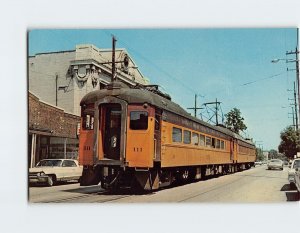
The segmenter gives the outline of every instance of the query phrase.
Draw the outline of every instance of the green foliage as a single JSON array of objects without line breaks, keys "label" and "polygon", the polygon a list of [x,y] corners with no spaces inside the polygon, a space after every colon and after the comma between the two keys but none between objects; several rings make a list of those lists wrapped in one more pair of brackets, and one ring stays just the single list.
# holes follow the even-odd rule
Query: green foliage
[{"label": "green foliage", "polygon": [[279,155],[277,151],[273,149],[272,148],[269,152],[269,159],[272,159],[279,158]]},{"label": "green foliage", "polygon": [[286,154],[285,155],[285,156],[291,159],[298,153],[296,152],[300,152],[300,143],[299,130],[297,133],[296,130],[291,126],[289,126],[282,131],[280,135],[281,141],[279,147],[278,146],[279,152]]},{"label": "green foliage", "polygon": [[265,159],[263,153],[263,152],[260,148],[256,148],[256,160],[259,161],[263,161]]},{"label": "green foliage", "polygon": [[242,131],[247,129],[246,125],[244,123],[244,119],[241,115],[241,113],[239,109],[235,108],[234,107],[231,111],[226,114],[225,115],[226,119],[225,124],[227,128],[238,134],[239,134],[239,131]]}]

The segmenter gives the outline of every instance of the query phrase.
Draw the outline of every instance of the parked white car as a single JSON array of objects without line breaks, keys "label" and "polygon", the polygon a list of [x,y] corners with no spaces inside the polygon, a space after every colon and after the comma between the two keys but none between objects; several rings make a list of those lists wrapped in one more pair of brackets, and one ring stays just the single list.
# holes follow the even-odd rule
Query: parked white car
[{"label": "parked white car", "polygon": [[274,169],[278,169],[283,170],[283,161],[279,159],[271,159],[268,163],[267,168],[268,166],[268,170]]},{"label": "parked white car", "polygon": [[[300,192],[300,166],[297,165],[297,167],[295,167],[295,184],[297,188],[298,192]],[[297,163],[299,163],[298,161]]]},{"label": "parked white car", "polygon": [[298,159],[296,159],[292,161],[290,169],[288,173],[288,178],[290,185],[291,188],[295,188],[296,187],[295,174],[295,170],[296,168],[300,168],[300,158]]},{"label": "parked white car", "polygon": [[44,183],[50,186],[54,185],[57,181],[79,180],[82,175],[83,166],[79,166],[79,165],[77,160],[67,159],[46,159],[39,161],[35,167],[29,169],[29,183]]}]

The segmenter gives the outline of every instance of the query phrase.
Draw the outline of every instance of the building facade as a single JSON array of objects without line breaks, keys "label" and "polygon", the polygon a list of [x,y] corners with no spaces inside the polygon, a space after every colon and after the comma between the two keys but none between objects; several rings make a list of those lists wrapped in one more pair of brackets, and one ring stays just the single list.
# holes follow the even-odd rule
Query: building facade
[{"label": "building facade", "polygon": [[[29,167],[34,167],[39,160],[47,158],[78,158],[80,119],[80,101],[87,93],[104,88],[107,84],[111,82],[112,66],[112,51],[108,49],[100,49],[92,45],[89,44],[85,45],[77,45],[75,50],[46,53],[41,53],[28,57],[28,85],[29,89],[28,100],[29,123],[28,154],[28,161]],[[138,84],[146,85],[150,83],[141,73],[134,62],[125,49],[115,49],[116,71],[116,79],[125,83],[130,86],[134,86]]]},{"label": "building facade", "polygon": [[[43,101],[63,109],[68,112],[80,116],[80,102],[83,96],[94,90],[101,89],[111,81],[112,66],[111,62],[112,54],[112,50],[103,49],[101,50],[93,45],[77,45],[75,50],[46,53],[40,53],[33,56],[29,57],[28,61],[29,85],[29,91],[38,96]],[[116,63],[116,79],[134,87],[137,83],[146,85],[150,83],[141,73],[134,62],[125,49],[116,49],[115,53]]]},{"label": "building facade", "polygon": [[28,95],[29,118],[28,127],[29,131],[28,146],[28,163],[29,167],[33,167],[36,163],[42,159],[55,158],[69,158],[76,159],[78,158],[79,134],[79,129],[80,117],[73,114],[67,113],[62,109],[56,107],[42,101],[36,96],[29,92]]}]

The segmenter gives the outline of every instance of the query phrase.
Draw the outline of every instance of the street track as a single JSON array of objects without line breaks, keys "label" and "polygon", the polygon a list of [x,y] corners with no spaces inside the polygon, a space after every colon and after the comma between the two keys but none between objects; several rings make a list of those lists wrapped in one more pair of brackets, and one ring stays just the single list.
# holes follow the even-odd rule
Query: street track
[{"label": "street track", "polygon": [[284,171],[268,171],[265,166],[261,166],[244,171],[217,177],[212,177],[184,185],[175,185],[166,187],[154,192],[138,192],[127,188],[123,188],[116,191],[109,191],[101,189],[100,186],[93,186],[83,187],[78,184],[61,185],[52,187],[33,187],[29,189],[29,202],[32,203],[150,203],[163,203],[210,202],[276,202],[296,201],[299,200],[296,190],[290,189],[287,179],[288,168],[285,168]]}]

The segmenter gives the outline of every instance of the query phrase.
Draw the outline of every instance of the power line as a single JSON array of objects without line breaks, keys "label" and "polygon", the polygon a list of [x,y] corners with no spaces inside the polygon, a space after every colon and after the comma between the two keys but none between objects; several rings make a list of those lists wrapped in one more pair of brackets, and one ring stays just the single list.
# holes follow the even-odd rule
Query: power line
[{"label": "power line", "polygon": [[[118,38],[118,41],[122,44],[131,52],[137,56],[141,58],[156,69],[162,73],[166,75],[166,77],[173,81],[175,80],[176,81],[182,85],[185,88],[190,91],[194,93],[197,93],[197,95],[201,95],[199,93],[189,86],[187,85],[179,79],[170,74],[155,63],[143,55],[139,52],[134,49],[130,46],[124,41],[123,40]],[[233,88],[235,89],[239,87],[247,86],[255,83],[270,79],[272,79],[276,78],[285,73],[286,72],[282,72],[282,73],[275,74],[267,77],[258,79],[234,86]],[[226,90],[223,89],[218,90],[220,91],[210,92],[205,95],[203,95],[200,97],[204,97],[208,94],[210,94],[219,93]],[[105,29],[104,32],[111,37],[112,33],[108,33]]]},{"label": "power line", "polygon": [[[138,56],[148,63],[152,65],[154,67],[159,71],[164,74],[170,79],[173,81],[175,80],[187,89],[193,93],[198,93],[194,89],[187,85],[179,79],[173,76],[159,66],[155,63],[134,49],[129,46],[126,42],[118,38],[118,41],[125,46],[127,50],[134,52],[132,53]],[[107,32],[104,33],[108,34]]]}]

